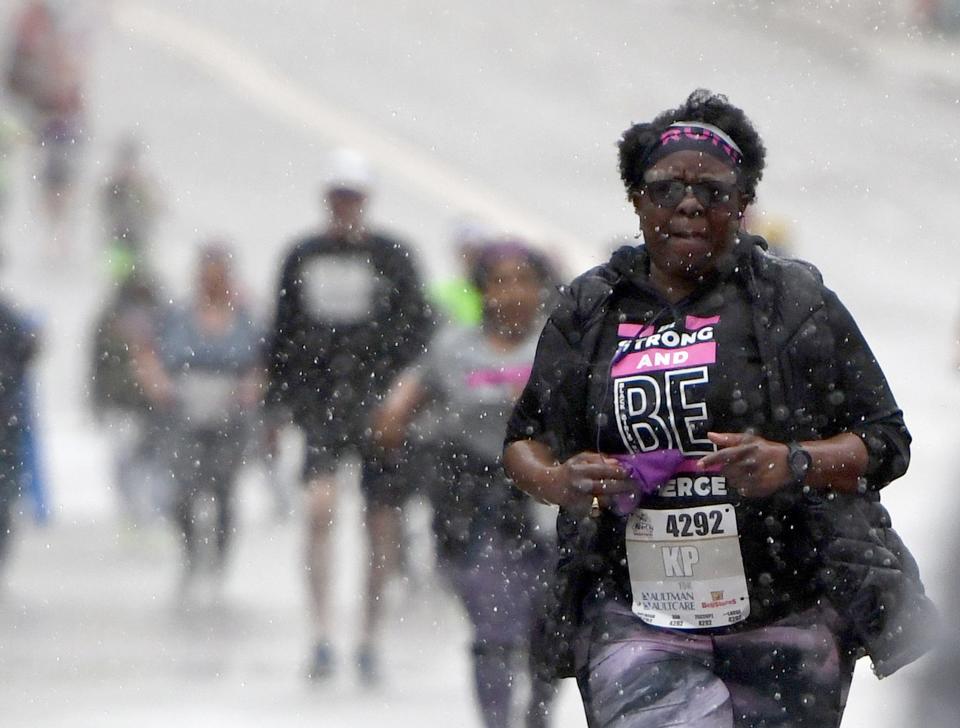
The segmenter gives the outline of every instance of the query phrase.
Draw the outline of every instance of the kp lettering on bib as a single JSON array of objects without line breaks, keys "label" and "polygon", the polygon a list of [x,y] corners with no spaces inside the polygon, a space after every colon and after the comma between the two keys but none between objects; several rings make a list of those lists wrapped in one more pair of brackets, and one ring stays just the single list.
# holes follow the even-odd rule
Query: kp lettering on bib
[{"label": "kp lettering on bib", "polygon": [[734,508],[729,504],[676,509],[637,509],[627,522],[626,543],[628,564],[633,596],[633,612],[648,625],[678,629],[698,629],[724,626],[742,621],[750,614],[749,600]]}]

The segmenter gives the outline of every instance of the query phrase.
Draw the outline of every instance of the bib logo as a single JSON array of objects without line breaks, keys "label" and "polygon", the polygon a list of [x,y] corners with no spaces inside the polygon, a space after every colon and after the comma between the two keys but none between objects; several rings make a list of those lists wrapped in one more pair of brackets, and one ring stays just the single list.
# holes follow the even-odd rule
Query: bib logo
[{"label": "bib logo", "polygon": [[642,511],[637,511],[632,520],[632,532],[635,537],[639,537],[652,538],[654,531],[653,526],[646,513]]},{"label": "bib logo", "polygon": [[711,602],[700,602],[700,608],[705,609],[715,609],[737,605],[737,598],[724,598],[725,591],[711,591]]}]

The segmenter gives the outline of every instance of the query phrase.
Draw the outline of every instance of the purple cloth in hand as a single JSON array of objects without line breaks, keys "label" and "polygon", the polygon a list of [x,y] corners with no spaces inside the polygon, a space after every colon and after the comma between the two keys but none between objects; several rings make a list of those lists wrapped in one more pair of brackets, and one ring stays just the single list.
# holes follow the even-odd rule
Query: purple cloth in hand
[{"label": "purple cloth in hand", "polygon": [[679,450],[667,449],[640,453],[613,455],[625,470],[636,486],[634,492],[621,494],[614,496],[614,509],[621,515],[627,515],[635,509],[644,496],[653,494],[668,480],[673,476],[684,457]]}]

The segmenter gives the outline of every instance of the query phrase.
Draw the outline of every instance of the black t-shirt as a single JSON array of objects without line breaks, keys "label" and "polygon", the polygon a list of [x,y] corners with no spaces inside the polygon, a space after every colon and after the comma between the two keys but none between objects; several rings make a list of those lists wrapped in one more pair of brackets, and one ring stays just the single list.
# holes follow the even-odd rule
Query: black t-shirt
[{"label": "black t-shirt", "polygon": [[285,260],[278,289],[277,313],[267,355],[269,366],[269,402],[288,406],[301,423],[313,418],[321,425],[342,417],[363,418],[397,372],[421,354],[432,330],[432,320],[409,249],[393,238],[370,233],[351,241],[324,234],[298,242]]},{"label": "black t-shirt", "polygon": [[622,298],[606,317],[588,392],[588,408],[600,416],[598,451],[613,453],[637,452],[653,449],[677,449],[692,459],[716,451],[706,436],[707,431],[736,432],[762,428],[768,408],[763,386],[763,375],[749,307],[744,291],[728,280],[701,294],[670,305],[647,287],[635,287],[636,295]]},{"label": "black t-shirt", "polygon": [[[800,597],[815,575],[799,567],[796,559],[785,558],[783,534],[793,526],[790,510],[775,499],[749,499],[728,488],[723,474],[698,470],[697,460],[716,449],[706,432],[755,433],[768,438],[769,402],[747,293],[732,273],[700,289],[692,296],[671,305],[641,280],[611,306],[605,317],[587,391],[587,413],[598,451],[611,454],[634,453],[666,449],[679,450],[685,458],[675,475],[655,494],[642,499],[643,509],[671,509],[723,504],[734,506],[745,575],[751,600],[750,616],[745,624],[767,621]],[[615,540],[622,543],[627,519],[607,512],[601,523],[615,531]],[[614,564],[615,581],[628,582],[625,564]]]}]

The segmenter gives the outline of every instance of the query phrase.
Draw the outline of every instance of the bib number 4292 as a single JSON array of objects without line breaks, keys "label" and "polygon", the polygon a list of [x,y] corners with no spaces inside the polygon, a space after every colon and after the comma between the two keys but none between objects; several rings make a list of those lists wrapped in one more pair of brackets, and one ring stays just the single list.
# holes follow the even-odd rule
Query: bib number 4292
[{"label": "bib number 4292", "polygon": [[677,538],[696,536],[720,535],[724,533],[722,523],[724,514],[720,510],[700,511],[691,513],[668,514],[665,526],[666,533]]}]

